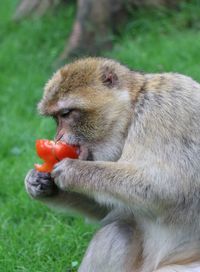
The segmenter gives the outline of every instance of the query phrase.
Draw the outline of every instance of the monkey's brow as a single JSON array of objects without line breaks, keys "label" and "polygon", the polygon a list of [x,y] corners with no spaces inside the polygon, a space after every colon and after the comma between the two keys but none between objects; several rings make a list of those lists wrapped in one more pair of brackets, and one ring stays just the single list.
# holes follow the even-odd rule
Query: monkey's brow
[{"label": "monkey's brow", "polygon": [[48,115],[52,117],[56,117],[58,115],[62,114],[67,111],[69,111],[75,108],[71,108],[63,107],[65,108],[61,108],[57,110],[55,110],[49,113]]},{"label": "monkey's brow", "polygon": [[42,114],[42,115],[46,117],[56,117],[59,113],[59,111],[49,111]]}]

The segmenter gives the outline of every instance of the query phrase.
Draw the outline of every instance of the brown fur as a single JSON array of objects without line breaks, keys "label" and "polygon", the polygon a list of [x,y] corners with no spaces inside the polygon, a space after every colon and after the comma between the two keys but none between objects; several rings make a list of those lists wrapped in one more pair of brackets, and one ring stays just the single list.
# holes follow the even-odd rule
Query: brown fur
[{"label": "brown fur", "polygon": [[160,263],[159,268],[166,267],[164,266],[177,265],[187,265],[192,263],[199,262],[200,260],[200,253],[197,253],[198,249],[197,250],[191,249],[191,252],[190,250],[180,253],[182,254],[177,254],[173,256],[169,256],[171,257],[167,260]]},{"label": "brown fur", "polygon": [[[72,91],[74,96],[75,95],[79,96],[83,94],[91,99],[95,90],[100,92],[106,88],[102,83],[104,78],[108,74],[117,74],[118,79],[116,85],[115,84],[116,89],[126,89],[130,90],[132,98],[135,99],[142,86],[143,82],[142,80],[143,76],[137,72],[133,72],[116,62],[111,60],[96,58],[89,58],[87,59],[79,60],[69,65],[67,65],[57,72],[54,76],[46,85],[43,99],[39,105],[39,109],[42,114],[50,114],[49,110],[49,106],[54,104],[61,98],[65,97],[66,93],[70,94]],[[102,97],[102,101],[106,101],[107,98],[104,92],[104,97]],[[98,93],[98,100],[101,99]]]},{"label": "brown fur", "polygon": [[[80,155],[79,160],[66,159],[58,163],[50,175],[59,189],[57,195],[53,194],[48,198],[42,197],[43,201],[74,208],[86,215],[102,219],[104,225],[94,237],[86,253],[79,272],[152,272],[161,267],[162,272],[172,271],[174,265],[180,265],[177,271],[183,271],[187,264],[193,264],[200,269],[200,257],[199,253],[200,229],[199,225],[200,211],[199,207],[200,153],[199,137],[200,133],[199,123],[200,117],[200,85],[188,77],[174,73],[152,74],[144,74],[133,71],[115,61],[101,58],[89,58],[76,61],[60,69],[46,85],[43,97],[38,106],[39,110],[42,114],[55,116],[58,124],[57,134],[56,138],[80,146]],[[47,182],[46,177],[40,177],[33,169],[33,174],[28,174],[26,180],[26,188],[30,195],[39,199],[46,194],[42,189]],[[47,186],[49,196],[51,187]]]}]

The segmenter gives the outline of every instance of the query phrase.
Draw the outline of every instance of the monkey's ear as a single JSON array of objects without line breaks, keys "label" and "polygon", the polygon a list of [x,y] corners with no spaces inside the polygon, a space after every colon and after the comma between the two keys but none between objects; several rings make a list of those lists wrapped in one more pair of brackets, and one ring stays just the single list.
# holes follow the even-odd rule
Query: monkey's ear
[{"label": "monkey's ear", "polygon": [[117,74],[113,71],[113,69],[109,67],[105,67],[103,70],[101,79],[103,84],[108,87],[111,88],[117,85],[118,83],[118,78]]}]

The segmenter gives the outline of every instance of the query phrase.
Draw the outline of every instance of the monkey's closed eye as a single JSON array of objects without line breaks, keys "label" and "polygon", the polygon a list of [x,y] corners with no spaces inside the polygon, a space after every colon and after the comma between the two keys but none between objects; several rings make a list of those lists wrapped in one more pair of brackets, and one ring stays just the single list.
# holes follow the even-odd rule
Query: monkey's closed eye
[{"label": "monkey's closed eye", "polygon": [[74,109],[65,109],[60,112],[60,116],[61,118],[65,118],[69,116],[70,114]]}]

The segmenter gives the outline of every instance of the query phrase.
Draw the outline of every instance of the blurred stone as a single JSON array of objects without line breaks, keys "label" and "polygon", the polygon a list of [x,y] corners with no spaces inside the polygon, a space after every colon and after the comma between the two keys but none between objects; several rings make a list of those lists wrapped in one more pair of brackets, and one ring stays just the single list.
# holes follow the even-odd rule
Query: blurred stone
[{"label": "blurred stone", "polygon": [[15,146],[14,147],[10,149],[10,153],[15,156],[17,156],[21,155],[22,151],[23,150],[19,147]]}]

